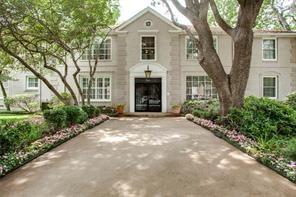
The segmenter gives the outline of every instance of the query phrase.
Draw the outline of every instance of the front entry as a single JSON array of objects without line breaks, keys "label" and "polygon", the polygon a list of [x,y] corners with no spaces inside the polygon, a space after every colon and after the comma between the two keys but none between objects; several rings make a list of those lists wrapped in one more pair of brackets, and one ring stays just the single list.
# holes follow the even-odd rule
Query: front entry
[{"label": "front entry", "polygon": [[161,112],[162,101],[161,100],[161,78],[148,78],[150,79],[142,78],[135,78],[135,111],[138,112]]}]

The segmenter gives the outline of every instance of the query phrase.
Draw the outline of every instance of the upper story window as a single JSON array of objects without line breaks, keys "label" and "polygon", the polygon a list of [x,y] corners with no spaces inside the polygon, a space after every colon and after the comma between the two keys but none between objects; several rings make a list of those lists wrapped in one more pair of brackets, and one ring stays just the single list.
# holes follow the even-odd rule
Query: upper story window
[{"label": "upper story window", "polygon": [[262,55],[263,60],[273,61],[277,60],[277,39],[275,38],[263,38],[262,43]]},{"label": "upper story window", "polygon": [[[193,41],[190,37],[186,37],[186,59],[189,60],[196,60],[198,55],[198,50],[196,46],[197,45],[194,45]],[[214,49],[215,48],[217,52],[218,49],[218,39],[215,35],[213,38]]]},{"label": "upper story window", "polygon": [[146,28],[147,27],[151,27],[152,25],[152,21],[150,20],[146,20],[145,23]]},{"label": "upper story window", "polygon": [[[100,77],[95,77],[95,79],[93,81],[92,86],[90,92],[90,99],[93,101],[111,101],[111,76],[98,76]],[[81,83],[84,96],[86,97],[87,95],[89,81],[89,77],[82,77],[81,79]]]},{"label": "upper story window", "polygon": [[156,58],[156,49],[155,36],[142,36],[141,39],[141,60],[155,60]]},{"label": "upper story window", "polygon": [[107,38],[102,42],[99,40],[94,43],[91,48],[86,49],[83,54],[81,58],[83,59],[81,60],[94,60],[97,58],[100,60],[111,60],[111,55],[112,43],[111,38]]},{"label": "upper story window", "polygon": [[198,50],[192,39],[188,37],[186,37],[186,59],[189,60],[195,60],[197,59],[198,51]]},{"label": "upper story window", "polygon": [[278,77],[276,76],[263,76],[263,97],[266,97],[270,98],[275,99],[279,96],[277,96],[278,90]]},{"label": "upper story window", "polygon": [[216,89],[213,84],[212,80],[207,76],[187,76],[186,79],[186,100],[197,99],[204,99],[217,98],[217,93]]},{"label": "upper story window", "polygon": [[33,76],[27,76],[26,79],[26,89],[31,90],[35,90],[39,88],[39,82],[37,77]]}]

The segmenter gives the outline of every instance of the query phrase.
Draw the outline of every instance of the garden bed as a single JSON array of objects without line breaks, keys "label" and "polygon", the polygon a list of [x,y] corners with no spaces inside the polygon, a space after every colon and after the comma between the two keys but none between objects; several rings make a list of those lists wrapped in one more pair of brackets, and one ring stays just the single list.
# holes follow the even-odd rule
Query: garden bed
[{"label": "garden bed", "polygon": [[257,142],[234,130],[229,130],[221,126],[214,124],[212,121],[191,116],[192,115],[187,115],[186,118],[194,123],[203,127],[209,130],[218,137],[223,139],[249,155],[259,162],[275,171],[279,174],[285,177],[294,183],[296,183],[296,163],[285,158],[279,157],[273,154],[263,153],[257,149]]},{"label": "garden bed", "polygon": [[58,131],[51,135],[43,137],[44,138],[39,139],[32,143],[27,147],[20,151],[16,152],[10,152],[0,156],[0,177],[1,177],[27,163],[52,149],[85,131],[96,126],[109,119],[109,117],[105,115],[101,115],[97,117],[88,120],[82,124],[76,124],[70,127],[62,129]]}]

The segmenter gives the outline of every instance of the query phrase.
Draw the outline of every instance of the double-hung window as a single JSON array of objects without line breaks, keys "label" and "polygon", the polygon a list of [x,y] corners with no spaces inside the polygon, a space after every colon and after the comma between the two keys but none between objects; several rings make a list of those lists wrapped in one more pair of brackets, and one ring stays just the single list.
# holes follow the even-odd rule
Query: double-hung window
[{"label": "double-hung window", "polygon": [[[198,55],[198,51],[197,47],[194,43],[192,39],[190,37],[186,37],[186,41],[185,45],[186,51],[186,59],[189,60],[196,60]],[[213,37],[213,42],[214,48],[215,48],[217,52],[218,50],[218,37],[216,36]]]},{"label": "double-hung window", "polygon": [[186,100],[197,99],[206,99],[217,98],[217,93],[216,89],[213,84],[212,80],[207,76],[187,76],[186,79]]},{"label": "double-hung window", "polygon": [[156,60],[156,47],[155,36],[142,36],[141,39],[141,60]]},{"label": "double-hung window", "polygon": [[263,60],[270,61],[276,61],[277,59],[277,39],[275,38],[263,38],[262,43],[262,55]]},{"label": "double-hung window", "polygon": [[26,79],[26,89],[31,90],[37,90],[39,87],[39,82],[37,77],[31,76],[27,76]]},{"label": "double-hung window", "polygon": [[276,76],[263,76],[263,97],[267,97],[269,98],[276,99],[278,96],[278,77]]},{"label": "double-hung window", "polygon": [[186,59],[189,60],[196,60],[198,55],[198,50],[192,39],[190,37],[186,37]]},{"label": "double-hung window", "polygon": [[[90,91],[90,99],[94,101],[111,101],[111,77],[109,76],[98,76],[100,77],[95,77],[93,81],[92,80],[92,85]],[[87,97],[88,88],[89,82],[89,77],[81,77],[81,81],[83,93],[85,98]]]},{"label": "double-hung window", "polygon": [[93,45],[89,48],[86,49],[81,57],[82,60],[94,60],[97,58],[100,60],[111,60],[111,53],[112,43],[111,38],[106,38],[104,41],[100,40],[96,40]]}]

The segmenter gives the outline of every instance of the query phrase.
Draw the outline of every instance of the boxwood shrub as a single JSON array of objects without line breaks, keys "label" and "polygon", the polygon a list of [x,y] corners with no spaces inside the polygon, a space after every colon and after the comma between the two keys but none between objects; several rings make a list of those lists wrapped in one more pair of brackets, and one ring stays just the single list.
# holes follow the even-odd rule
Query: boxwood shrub
[{"label": "boxwood shrub", "polygon": [[82,107],[83,111],[87,113],[88,117],[88,118],[92,118],[100,115],[100,109],[95,107],[92,105],[85,105],[83,106]]},{"label": "boxwood shrub", "polygon": [[65,106],[60,108],[66,113],[66,121],[67,125],[80,124],[84,123],[88,118],[88,117],[87,113],[83,111],[81,107],[77,106]]},{"label": "boxwood shrub", "polygon": [[44,118],[48,123],[52,125],[56,128],[62,128],[66,126],[67,122],[67,114],[64,109],[60,108],[57,108],[53,109],[45,110],[43,113]]}]

